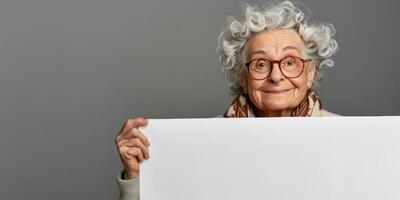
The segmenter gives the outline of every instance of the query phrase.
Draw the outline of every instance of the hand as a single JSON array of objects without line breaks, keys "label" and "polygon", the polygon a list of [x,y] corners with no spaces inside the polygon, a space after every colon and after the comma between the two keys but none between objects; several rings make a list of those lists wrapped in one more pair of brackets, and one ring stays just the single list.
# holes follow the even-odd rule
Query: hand
[{"label": "hand", "polygon": [[149,152],[148,148],[150,143],[147,137],[140,131],[138,129],[139,126],[147,126],[148,120],[144,118],[135,118],[133,119],[129,119],[125,122],[117,136],[115,140],[116,144],[122,163],[124,166],[125,170],[123,174],[122,179],[130,179],[139,176],[140,168],[140,163],[142,163],[144,159],[149,159]]}]

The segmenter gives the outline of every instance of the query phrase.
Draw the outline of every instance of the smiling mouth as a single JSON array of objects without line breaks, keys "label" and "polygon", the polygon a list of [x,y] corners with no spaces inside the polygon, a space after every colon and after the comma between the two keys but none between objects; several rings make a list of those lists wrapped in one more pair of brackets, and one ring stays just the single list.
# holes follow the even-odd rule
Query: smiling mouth
[{"label": "smiling mouth", "polygon": [[291,87],[290,89],[286,89],[276,90],[264,90],[263,92],[270,94],[279,94],[284,93],[292,89]]}]

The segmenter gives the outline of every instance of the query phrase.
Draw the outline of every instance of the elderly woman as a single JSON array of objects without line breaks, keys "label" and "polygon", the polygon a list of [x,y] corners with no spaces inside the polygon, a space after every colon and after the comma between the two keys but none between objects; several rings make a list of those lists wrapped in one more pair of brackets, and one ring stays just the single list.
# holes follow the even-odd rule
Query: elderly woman
[{"label": "elderly woman", "polygon": [[[289,1],[268,4],[263,7],[244,5],[243,20],[241,21],[228,17],[228,26],[219,34],[217,50],[225,77],[235,97],[232,103],[222,117],[268,117],[291,116],[332,116],[337,115],[323,109],[321,101],[317,94],[317,88],[321,75],[322,69],[327,66],[332,66],[333,62],[330,58],[337,49],[337,43],[332,37],[335,32],[332,25],[320,23],[310,23],[302,11]],[[124,168],[118,176],[118,184],[120,188],[120,199],[139,199],[139,166],[142,161],[149,158],[148,148],[150,144],[146,137],[137,127],[147,125],[147,120],[143,118],[127,119],[116,139],[116,143]]]}]

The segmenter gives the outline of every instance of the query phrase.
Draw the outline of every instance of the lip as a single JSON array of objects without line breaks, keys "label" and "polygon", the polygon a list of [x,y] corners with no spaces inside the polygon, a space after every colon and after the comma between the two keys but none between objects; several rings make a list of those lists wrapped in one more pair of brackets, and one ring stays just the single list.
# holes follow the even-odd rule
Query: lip
[{"label": "lip", "polygon": [[292,89],[291,87],[290,89],[286,89],[274,90],[263,90],[263,92],[271,94],[279,94],[284,93]]}]

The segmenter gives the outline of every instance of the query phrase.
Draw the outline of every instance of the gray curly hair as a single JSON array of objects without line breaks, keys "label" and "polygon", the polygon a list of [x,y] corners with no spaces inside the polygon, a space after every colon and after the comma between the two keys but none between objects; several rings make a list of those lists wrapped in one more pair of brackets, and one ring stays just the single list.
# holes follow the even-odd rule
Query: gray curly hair
[{"label": "gray curly hair", "polygon": [[319,83],[322,79],[323,69],[326,67],[331,67],[335,64],[330,58],[338,49],[337,42],[332,38],[335,34],[335,29],[333,25],[329,23],[323,23],[311,22],[299,8],[293,3],[289,1],[279,1],[265,4],[263,7],[254,6],[244,3],[240,4],[244,7],[243,20],[239,21],[232,17],[228,17],[228,24],[219,35],[218,39],[217,48],[221,69],[233,95],[247,94],[246,89],[240,85],[240,80],[241,76],[244,71],[247,60],[246,51],[246,41],[256,33],[264,30],[278,28],[292,28],[297,32],[304,42],[305,46],[305,53],[308,59],[315,59],[318,61],[312,86],[312,89],[317,92],[319,88]]}]

